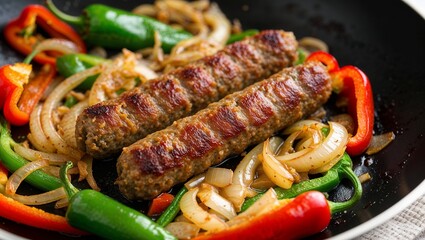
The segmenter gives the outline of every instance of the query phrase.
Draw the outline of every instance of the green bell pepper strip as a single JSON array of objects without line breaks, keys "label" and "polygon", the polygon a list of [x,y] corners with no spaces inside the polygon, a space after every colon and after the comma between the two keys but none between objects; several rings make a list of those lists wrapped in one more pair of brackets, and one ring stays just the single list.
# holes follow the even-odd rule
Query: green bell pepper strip
[{"label": "green bell pepper strip", "polygon": [[70,225],[77,228],[97,235],[107,239],[144,239],[148,240],[159,239],[177,239],[163,228],[146,216],[139,212],[101,193],[91,189],[85,189],[80,191],[71,184],[67,176],[67,171],[73,166],[72,162],[68,162],[60,168],[60,177],[69,199],[69,203],[66,215],[66,219]]},{"label": "green bell pepper strip", "polygon": [[[22,167],[29,162],[13,151],[12,148],[13,145],[17,144],[12,138],[6,120],[0,115],[0,161],[11,173]],[[56,189],[62,187],[62,183],[59,179],[40,170],[35,171],[25,178],[25,181],[37,188],[41,190],[48,191]]]},{"label": "green bell pepper strip", "polygon": [[[284,199],[296,197],[300,194],[308,191],[315,190],[323,192],[327,192],[335,188],[340,183],[343,178],[347,178],[352,182],[354,189],[354,193],[350,200],[343,202],[334,202],[328,201],[331,207],[332,213],[340,212],[345,210],[351,207],[361,198],[362,192],[362,186],[358,178],[355,174],[352,169],[352,163],[351,159],[347,153],[344,154],[340,161],[331,168],[326,174],[321,177],[316,178],[298,183],[293,185],[290,189],[283,189],[278,187],[274,188],[276,192],[278,199]],[[246,200],[242,206],[240,211],[244,211],[247,209],[257,200],[264,194],[262,192],[254,197]]]},{"label": "green bell pepper strip", "polygon": [[[103,58],[91,55],[85,54],[66,54],[56,59],[56,67],[58,71],[61,75],[65,77],[69,77],[77,73],[88,69],[99,64],[106,62],[107,60]],[[76,88],[79,90],[89,90],[92,86],[96,79],[97,79],[98,75],[94,75],[89,77]]]},{"label": "green bell pepper strip", "polygon": [[177,193],[172,202],[156,221],[160,226],[164,227],[174,220],[175,216],[176,217],[180,210],[180,205],[179,207],[180,201],[181,199],[186,192],[188,192],[188,190],[186,187],[182,187],[182,189]]},{"label": "green bell pepper strip", "polygon": [[227,41],[226,44],[231,44],[235,42],[240,41],[247,37],[252,36],[258,33],[260,31],[256,29],[249,29],[240,33],[234,34],[231,35]]},{"label": "green bell pepper strip", "polygon": [[192,37],[193,35],[183,30],[178,30],[171,27],[154,19],[144,16],[137,15],[130,12],[100,4],[93,4],[86,7],[82,15],[77,17],[65,14],[55,7],[51,0],[46,0],[47,6],[52,12],[56,16],[63,21],[78,27],[84,41],[89,44],[96,46],[100,46],[112,49],[119,49],[126,48],[133,51],[144,48],[154,46],[154,32],[159,32],[162,44],[161,46],[165,52],[169,52],[178,42]]}]

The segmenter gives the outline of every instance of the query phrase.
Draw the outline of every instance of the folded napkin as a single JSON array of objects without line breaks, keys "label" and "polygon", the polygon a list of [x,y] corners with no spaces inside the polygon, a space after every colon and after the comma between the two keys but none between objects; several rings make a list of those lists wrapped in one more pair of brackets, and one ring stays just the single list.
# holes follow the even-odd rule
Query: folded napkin
[{"label": "folded napkin", "polygon": [[422,196],[410,206],[394,217],[380,226],[364,234],[357,239],[362,240],[375,240],[379,239],[392,240],[397,240],[401,239],[406,240],[421,240],[425,239],[425,195]]}]

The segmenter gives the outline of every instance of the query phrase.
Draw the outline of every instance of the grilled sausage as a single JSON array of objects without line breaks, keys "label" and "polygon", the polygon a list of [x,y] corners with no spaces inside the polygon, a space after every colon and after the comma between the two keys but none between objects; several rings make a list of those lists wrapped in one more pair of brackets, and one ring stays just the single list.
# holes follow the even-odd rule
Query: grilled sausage
[{"label": "grilled sausage", "polygon": [[202,59],[194,63],[161,76],[123,94],[119,98],[103,102],[92,106],[84,110],[77,120],[76,129],[76,138],[78,147],[83,151],[97,158],[103,158],[121,152],[123,147],[127,146],[155,131],[162,129],[170,125],[176,120],[192,114],[231,93],[238,91],[279,71],[283,68],[291,65],[297,57],[296,50],[297,44],[293,33],[275,30],[267,30],[252,37],[228,46],[214,55]]},{"label": "grilled sausage", "polygon": [[263,141],[274,133],[316,111],[320,106],[326,102],[331,92],[331,80],[325,66],[318,62],[311,62],[294,67],[285,69],[265,80],[250,86],[244,90],[230,95],[200,111],[194,115],[178,120],[168,127],[160,131],[154,133],[124,149],[117,162],[118,178],[116,182],[121,192],[129,199],[150,199],[164,191],[168,190],[174,185],[185,181],[192,176],[206,170],[211,166],[219,163],[231,154],[238,154],[242,152],[249,146]]}]

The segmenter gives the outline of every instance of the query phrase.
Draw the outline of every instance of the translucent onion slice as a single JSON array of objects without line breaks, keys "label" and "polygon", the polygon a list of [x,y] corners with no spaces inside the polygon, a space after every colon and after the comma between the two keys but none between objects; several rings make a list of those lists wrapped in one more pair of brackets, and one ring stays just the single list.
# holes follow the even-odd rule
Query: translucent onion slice
[{"label": "translucent onion slice", "polygon": [[379,135],[373,136],[370,144],[366,152],[366,154],[371,155],[376,153],[380,151],[393,141],[395,139],[395,135],[393,132],[390,132]]},{"label": "translucent onion slice", "polygon": [[261,160],[264,172],[270,180],[278,186],[285,189],[289,189],[295,181],[294,177],[288,169],[286,165],[279,162],[270,150],[269,145],[269,138],[264,143],[263,151]]},{"label": "translucent onion slice", "polygon": [[193,223],[183,222],[172,222],[165,226],[165,229],[171,233],[174,236],[179,239],[190,239],[198,235],[200,230],[200,228],[194,224]]},{"label": "translucent onion slice", "polygon": [[317,129],[307,128],[306,130],[301,133],[299,137],[301,138],[300,142],[295,146],[295,151],[298,151],[312,147],[319,144],[321,141],[323,137],[321,131]]},{"label": "translucent onion slice", "polygon": [[205,178],[205,182],[217,187],[225,187],[231,184],[232,182],[233,172],[231,169],[223,168],[209,168],[206,173]]},{"label": "translucent onion slice", "polygon": [[54,146],[47,138],[42,128],[41,121],[41,115],[42,105],[38,105],[31,114],[29,124],[30,132],[27,137],[28,139],[35,148],[39,150],[44,152],[48,152],[52,153],[56,150]]},{"label": "translucent onion slice", "polygon": [[[339,155],[338,155],[327,164],[323,166],[316,169],[313,169],[309,171],[310,174],[314,174],[327,172],[330,169],[337,163],[338,163],[341,158],[342,158],[343,154]],[[345,151],[346,147],[344,147],[342,153]]]},{"label": "translucent onion slice", "polygon": [[208,38],[207,36],[208,41],[215,42],[223,46],[227,43],[226,42],[230,35],[231,29],[231,25],[229,21],[225,15],[222,12],[216,3],[211,3],[210,7],[206,13],[204,15],[205,21],[212,27],[212,31],[208,34]]},{"label": "translucent onion slice", "polygon": [[284,135],[288,135],[293,133],[297,131],[301,131],[307,127],[313,128],[320,129],[324,127],[328,127],[326,125],[318,121],[314,120],[302,120],[295,123],[289,127],[284,130],[283,133]]},{"label": "translucent onion slice", "polygon": [[42,159],[42,160],[33,161],[26,164],[20,168],[15,171],[9,178],[6,184],[5,189],[5,193],[8,195],[13,196],[16,192],[19,186],[25,178],[33,172],[41,168],[48,166],[49,164],[47,160]]},{"label": "translucent onion slice", "polygon": [[348,140],[348,134],[346,129],[340,124],[333,122],[329,122],[330,130],[329,134],[323,141],[320,145],[315,148],[302,150],[300,152],[304,151],[302,155],[297,153],[293,153],[281,156],[277,156],[276,159],[281,162],[286,164],[294,169],[299,172],[307,172],[313,169],[318,168],[327,164],[339,155],[341,155],[345,149],[346,144]]},{"label": "translucent onion slice", "polygon": [[209,231],[219,231],[227,228],[227,224],[222,220],[215,215],[211,214],[206,211],[201,207],[199,205],[196,199],[197,194],[200,188],[193,188],[183,195],[180,204],[180,208],[184,216],[191,221],[196,225],[202,229]]},{"label": "translucent onion slice", "polygon": [[16,153],[26,159],[30,161],[34,161],[38,160],[43,159],[47,160],[51,165],[61,165],[68,161],[69,161],[73,160],[67,156],[69,155],[39,151],[25,147],[20,144],[15,144],[13,147]]},{"label": "translucent onion slice", "polygon": [[97,103],[108,99],[118,97],[117,91],[122,89],[127,90],[134,88],[136,82],[135,79],[138,78],[143,82],[145,82],[146,78],[138,72],[134,70],[140,57],[139,55],[124,49],[123,54],[116,58],[113,62],[104,66],[107,66],[97,78],[94,83],[91,89],[88,102],[89,106],[91,106]]},{"label": "translucent onion slice", "polygon": [[82,159],[82,161],[86,163],[86,169],[87,173],[86,180],[90,187],[94,190],[98,191],[102,190],[98,186],[94,177],[93,172],[93,157],[89,156],[90,155],[85,155]]},{"label": "translucent onion slice", "polygon": [[271,187],[260,199],[259,199],[250,207],[246,210],[227,222],[228,225],[231,226],[237,225],[247,221],[268,211],[279,205],[279,201],[275,192]]},{"label": "translucent onion slice", "polygon": [[205,175],[207,174],[203,173],[201,174],[200,174],[196,176],[195,176],[184,184],[187,189],[191,189],[197,187],[205,180]]},{"label": "translucent onion slice", "polygon": [[[263,148],[263,143],[260,143],[245,155],[241,161],[236,168],[233,175],[232,184],[228,186],[223,189],[223,193],[233,204],[236,210],[239,211],[246,197],[255,195],[255,191],[251,190],[250,186],[254,180],[257,168],[261,163],[258,157],[262,152]],[[272,149],[272,151],[276,151],[282,143],[282,138],[276,137],[272,137],[270,140],[270,146]]]},{"label": "translucent onion slice", "polygon": [[75,132],[76,126],[76,121],[79,115],[88,105],[88,101],[86,100],[78,103],[71,108],[63,117],[57,128],[61,130],[59,132],[66,143],[71,146],[75,148],[77,148]]},{"label": "translucent onion slice", "polygon": [[76,53],[80,51],[80,50],[76,44],[71,41],[66,40],[64,39],[54,38],[50,38],[42,41],[33,49],[33,51],[28,57],[32,58],[33,57],[39,53],[45,51],[56,51],[65,54]]},{"label": "translucent onion slice", "polygon": [[227,219],[231,219],[236,216],[236,212],[231,202],[222,197],[214,187],[208,184],[202,184],[200,189],[197,195],[203,204],[217,212],[223,216]]},{"label": "translucent onion slice", "polygon": [[15,200],[20,202],[26,205],[41,205],[50,203],[63,199],[67,199],[65,191],[63,187],[59,188],[51,191],[39,194],[26,196],[26,195],[15,194],[11,196],[10,197]]},{"label": "translucent onion slice", "polygon": [[46,136],[55,147],[59,153],[67,154],[78,160],[82,157],[82,153],[76,149],[68,145],[65,141],[59,134],[56,130],[55,125],[56,125],[52,120],[52,116],[55,109],[59,104],[68,92],[75,88],[80,84],[88,77],[99,73],[103,70],[103,65],[99,65],[86,70],[73,75],[62,82],[49,96],[46,100],[43,106],[41,114],[41,121],[43,130]]},{"label": "translucent onion slice", "polygon": [[55,209],[58,209],[66,207],[69,205],[68,197],[65,197],[59,200],[55,203]]}]

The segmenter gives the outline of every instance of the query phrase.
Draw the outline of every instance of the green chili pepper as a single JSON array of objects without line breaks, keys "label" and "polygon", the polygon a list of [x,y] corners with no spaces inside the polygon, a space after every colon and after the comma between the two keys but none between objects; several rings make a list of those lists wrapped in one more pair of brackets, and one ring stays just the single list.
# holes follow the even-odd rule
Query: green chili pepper
[{"label": "green chili pepper", "polygon": [[[22,167],[29,162],[12,150],[11,146],[17,144],[12,138],[6,122],[4,118],[0,115],[0,161],[9,171],[13,172]],[[25,181],[37,188],[41,190],[50,191],[61,187],[62,185],[59,179],[48,174],[40,170],[36,170],[27,177],[26,176]]]},{"label": "green chili pepper", "polygon": [[148,217],[137,211],[120,203],[113,199],[101,193],[91,189],[85,189],[80,191],[71,184],[67,176],[67,171],[73,166],[72,162],[68,162],[60,168],[60,177],[69,199],[69,203],[66,215],[67,220],[69,224],[75,227],[95,234],[107,239],[144,239],[148,240],[155,239],[176,239],[176,238]]},{"label": "green chili pepper", "polygon": [[[91,55],[83,54],[67,54],[57,58],[56,63],[56,67],[58,71],[61,75],[65,77],[69,77],[75,74],[107,61],[106,59],[99,57]],[[90,89],[98,76],[99,75],[95,75],[89,77],[76,88],[82,90],[86,90]]]},{"label": "green chili pepper", "polygon": [[[295,184],[289,189],[283,189],[278,187],[274,188],[276,192],[278,199],[283,199],[296,197],[300,194],[308,191],[315,190],[323,192],[327,192],[335,188],[340,183],[343,178],[348,178],[352,182],[355,191],[353,196],[349,201],[343,202],[338,203],[329,201],[333,213],[342,211],[347,209],[356,203],[360,198],[362,194],[362,188],[361,184],[352,169],[352,163],[351,159],[347,153],[344,154],[340,161],[331,168],[324,176],[305,181]],[[260,198],[264,194],[259,194],[254,197],[246,200],[242,206],[240,210],[244,211],[251,206],[254,202]]]},{"label": "green chili pepper", "polygon": [[299,48],[297,50],[298,56],[297,61],[293,64],[296,65],[303,64],[305,61],[307,57],[307,55],[306,51],[303,50]]},{"label": "green chili pepper", "polygon": [[227,44],[231,44],[235,42],[243,40],[246,37],[252,36],[258,33],[259,31],[256,29],[248,29],[250,30],[246,30],[240,33],[234,34],[231,35],[227,41],[226,45]]},{"label": "green chili pepper", "polygon": [[86,43],[93,45],[114,49],[119,49],[126,48],[130,50],[136,50],[154,46],[154,35],[155,31],[159,33],[164,51],[168,52],[180,41],[191,37],[193,35],[183,30],[178,30],[151,18],[134,14],[126,11],[99,4],[92,4],[85,8],[83,13],[80,17],[71,16],[59,11],[53,4],[51,0],[46,0],[47,6],[57,17],[65,22],[72,24],[78,27],[82,36]]},{"label": "green chili pepper", "polygon": [[160,226],[164,227],[174,220],[175,216],[176,217],[180,210],[180,201],[183,196],[189,190],[185,187],[183,187],[176,195],[173,200],[172,202],[156,221]]},{"label": "green chili pepper", "polygon": [[74,96],[70,95],[68,97],[67,95],[64,105],[69,108],[70,108],[78,103],[78,101]]}]

